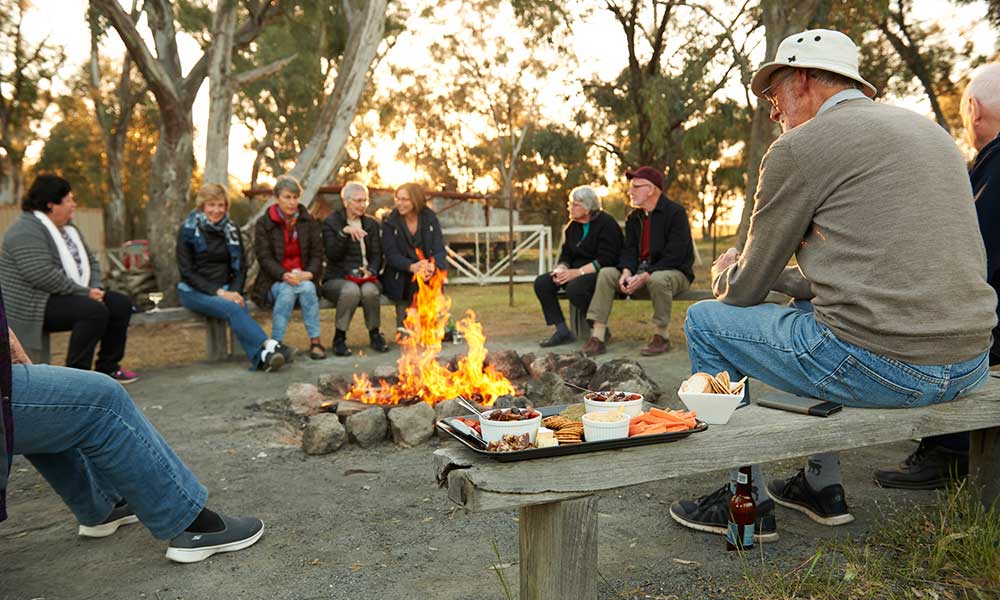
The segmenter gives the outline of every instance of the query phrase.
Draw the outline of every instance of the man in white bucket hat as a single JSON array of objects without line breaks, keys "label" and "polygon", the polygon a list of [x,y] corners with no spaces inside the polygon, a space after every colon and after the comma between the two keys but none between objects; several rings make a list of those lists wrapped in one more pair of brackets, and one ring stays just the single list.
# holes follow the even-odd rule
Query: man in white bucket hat
[{"label": "man in white bucket hat", "polygon": [[[997,297],[986,280],[985,253],[964,161],[951,137],[931,120],[905,109],[874,102],[875,88],[858,74],[857,47],[841,32],[811,29],[783,39],[773,60],[763,65],[751,81],[755,96],[772,104],[770,116],[784,131],[764,156],[747,241],[742,253],[731,248],[712,265],[714,299],[690,307],[685,326],[692,372],[728,372],[733,381],[748,376],[787,392],[856,407],[905,408],[951,401],[985,382]],[[827,526],[851,523],[836,452],[809,457],[808,466],[789,478],[767,482],[756,465],[752,474],[758,509],[755,536],[759,542],[777,540],[774,503],[792,508]],[[674,502],[669,513],[680,524],[701,531],[726,534],[730,500],[738,472],[732,471],[730,483],[695,501]],[[796,301],[788,307],[761,303],[771,289],[786,293]],[[786,266],[794,255],[797,266]]]}]

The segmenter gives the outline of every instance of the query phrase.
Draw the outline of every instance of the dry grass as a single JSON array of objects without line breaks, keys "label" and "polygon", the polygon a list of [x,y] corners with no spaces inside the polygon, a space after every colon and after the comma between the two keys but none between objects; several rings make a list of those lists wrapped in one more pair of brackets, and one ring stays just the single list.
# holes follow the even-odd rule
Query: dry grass
[{"label": "dry grass", "polygon": [[[514,305],[510,307],[507,285],[499,284],[487,286],[451,285],[447,290],[453,301],[453,314],[457,317],[469,310],[474,310],[488,338],[544,339],[552,332],[546,325],[530,284],[515,284],[514,289]],[[150,369],[202,361],[205,357],[205,326],[197,323],[182,323],[131,327],[124,367],[135,370]],[[652,310],[650,301],[627,300],[615,302],[609,324],[615,340],[646,341],[652,334]],[[348,344],[357,350],[366,351],[368,340],[361,311],[357,310],[348,333]],[[300,315],[297,310],[285,338],[288,343],[300,349],[308,348],[308,340]],[[671,337],[675,343],[683,343],[683,321],[689,302],[675,302],[672,310]],[[711,245],[698,244],[705,262],[696,269],[695,287],[707,288],[709,265],[711,261]],[[321,310],[322,341],[328,348],[334,332],[335,311],[331,309]],[[52,334],[52,355],[54,363],[63,365],[69,333]],[[389,339],[393,336],[395,314],[392,306],[382,306],[382,332]],[[266,331],[270,332],[270,316],[264,312],[254,316]],[[568,318],[567,302],[562,300],[564,311]],[[720,242],[719,249],[729,246]]]}]

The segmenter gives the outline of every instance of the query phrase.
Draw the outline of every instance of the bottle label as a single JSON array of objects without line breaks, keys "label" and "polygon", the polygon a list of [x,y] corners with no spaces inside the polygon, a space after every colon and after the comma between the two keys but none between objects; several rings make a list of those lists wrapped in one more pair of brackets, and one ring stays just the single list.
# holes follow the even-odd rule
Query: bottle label
[{"label": "bottle label", "polygon": [[[741,549],[749,549],[753,547],[754,543],[754,524],[741,526],[731,521],[728,523],[727,540],[731,545]],[[740,535],[742,528],[742,540]]]},{"label": "bottle label", "polygon": [[739,472],[737,476],[737,483],[740,484],[744,484],[748,483],[748,478],[746,473],[740,472]]}]

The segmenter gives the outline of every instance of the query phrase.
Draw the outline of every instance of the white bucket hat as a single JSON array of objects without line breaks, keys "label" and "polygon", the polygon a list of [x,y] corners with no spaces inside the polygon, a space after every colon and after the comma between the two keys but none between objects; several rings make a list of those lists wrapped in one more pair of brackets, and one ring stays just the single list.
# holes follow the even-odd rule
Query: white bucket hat
[{"label": "white bucket hat", "polygon": [[809,30],[786,37],[779,46],[774,60],[761,66],[752,78],[751,88],[756,97],[763,98],[762,93],[768,86],[770,77],[773,72],[784,67],[810,68],[819,69],[839,74],[862,84],[864,93],[871,98],[877,94],[877,89],[861,77],[858,70],[858,48],[849,37],[838,31],[823,29]]}]

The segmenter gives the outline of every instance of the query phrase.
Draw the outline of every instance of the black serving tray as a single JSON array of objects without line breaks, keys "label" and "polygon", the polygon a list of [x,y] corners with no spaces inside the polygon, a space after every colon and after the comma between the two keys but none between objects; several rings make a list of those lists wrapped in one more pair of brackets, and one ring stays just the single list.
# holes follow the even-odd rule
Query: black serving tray
[{"label": "black serving tray", "polygon": [[[708,425],[698,420],[695,428],[686,431],[615,439],[542,448],[535,448],[510,452],[488,452],[477,440],[451,426],[450,422],[458,417],[439,420],[436,426],[442,431],[448,434],[476,453],[503,462],[509,462],[576,454],[670,442],[685,438],[693,434],[707,430]],[[558,414],[571,405],[563,405],[537,407],[543,418]],[[462,418],[474,418],[477,416],[469,414]]]}]

